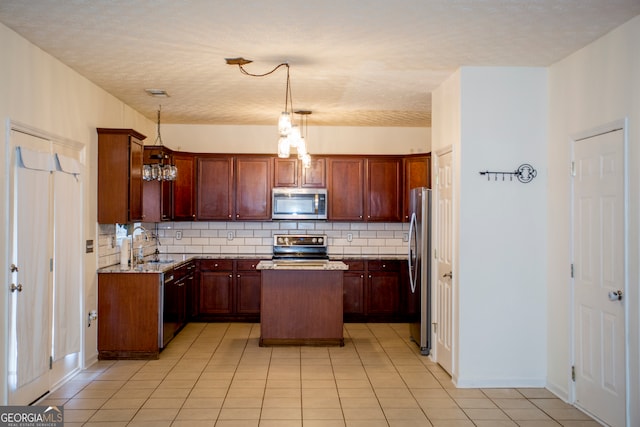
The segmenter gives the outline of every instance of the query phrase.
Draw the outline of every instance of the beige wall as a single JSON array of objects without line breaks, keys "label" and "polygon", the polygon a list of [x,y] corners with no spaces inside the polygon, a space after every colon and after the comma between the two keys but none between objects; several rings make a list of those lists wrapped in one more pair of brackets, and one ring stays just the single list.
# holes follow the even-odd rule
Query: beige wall
[{"label": "beige wall", "polygon": [[[640,246],[640,142],[640,51],[637,44],[640,39],[640,15],[591,44],[550,67],[550,115],[548,162],[549,166],[548,221],[547,275],[548,297],[548,386],[564,398],[572,395],[568,369],[571,364],[571,289],[568,269],[571,262],[571,184],[568,170],[571,159],[571,140],[579,134],[605,128],[610,123],[627,120],[628,149],[627,158],[628,165],[629,225],[628,234],[628,289],[627,296],[628,310],[630,402],[640,402],[640,321],[639,317],[640,297],[639,286]],[[640,406],[632,403],[630,425],[640,425]]]},{"label": "beige wall", "polygon": [[[307,139],[308,149],[311,155],[318,154],[403,154],[426,153],[431,151],[431,128],[337,127],[317,127],[309,126]],[[274,126],[223,126],[201,125],[161,125],[161,132],[164,145],[177,150],[197,152],[244,153],[276,154],[278,136],[274,118]],[[155,140],[155,136],[146,142],[151,143]]]}]

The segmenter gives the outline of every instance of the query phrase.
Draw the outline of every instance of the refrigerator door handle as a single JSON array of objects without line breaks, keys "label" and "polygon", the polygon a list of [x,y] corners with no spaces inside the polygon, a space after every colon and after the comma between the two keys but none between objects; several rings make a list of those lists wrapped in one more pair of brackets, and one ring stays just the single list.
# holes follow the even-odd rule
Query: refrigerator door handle
[{"label": "refrigerator door handle", "polygon": [[412,244],[415,240],[414,231],[417,226],[417,222],[415,213],[412,213],[410,222],[408,248],[408,264],[410,284],[411,289],[412,293],[415,293],[416,287],[417,278],[414,272],[414,261],[415,257],[412,248]]}]

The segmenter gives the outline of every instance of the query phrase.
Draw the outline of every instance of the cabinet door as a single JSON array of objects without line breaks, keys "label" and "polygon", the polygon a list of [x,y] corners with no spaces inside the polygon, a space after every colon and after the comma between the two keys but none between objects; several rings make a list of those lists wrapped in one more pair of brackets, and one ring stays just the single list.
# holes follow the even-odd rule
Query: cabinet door
[{"label": "cabinet door", "polygon": [[260,312],[261,272],[238,271],[236,277],[237,301],[237,313],[242,314],[259,314]]},{"label": "cabinet door", "polygon": [[430,155],[424,155],[426,156],[409,157],[404,160],[404,194],[403,199],[404,221],[409,222],[409,207],[410,193],[411,189],[419,187],[426,187],[431,188],[430,169]]},{"label": "cabinet door", "polygon": [[232,213],[233,189],[232,185],[233,169],[233,158],[229,156],[218,156],[214,157],[197,157],[197,219],[202,220],[228,220],[232,219]]},{"label": "cabinet door", "polygon": [[143,199],[143,180],[142,176],[143,162],[143,155],[144,149],[143,142],[131,135],[130,140],[130,153],[129,206],[129,221],[140,221],[144,220],[142,207]]},{"label": "cabinet door", "polygon": [[328,219],[335,221],[362,221],[364,218],[364,159],[358,158],[328,158]]},{"label": "cabinet door", "polygon": [[387,272],[370,272],[368,276],[368,301],[367,314],[386,314],[391,315],[396,314],[398,310],[399,288],[399,277],[397,273]]},{"label": "cabinet door", "polygon": [[312,157],[310,166],[306,168],[302,167],[301,172],[300,186],[306,188],[326,188],[326,158],[320,158]]},{"label": "cabinet door", "polygon": [[403,211],[402,206],[402,162],[400,158],[372,158],[368,160],[367,175],[367,221],[402,222],[402,215]]},{"label": "cabinet door", "polygon": [[274,187],[298,187],[298,167],[299,163],[297,158],[274,158]]},{"label": "cabinet door", "polygon": [[343,277],[343,311],[345,315],[364,315],[364,271],[345,271]]},{"label": "cabinet door", "polygon": [[181,153],[174,155],[173,160],[178,172],[177,177],[173,184],[173,219],[177,221],[194,221],[194,158],[191,154]]},{"label": "cabinet door", "polygon": [[271,220],[271,191],[273,179],[271,168],[271,157],[238,157],[236,160],[236,193],[235,216],[237,220]]},{"label": "cabinet door", "polygon": [[200,290],[199,295],[199,310],[200,314],[230,314],[233,310],[232,286],[233,280],[233,276],[232,271],[202,271],[199,276],[200,280],[199,286]]}]

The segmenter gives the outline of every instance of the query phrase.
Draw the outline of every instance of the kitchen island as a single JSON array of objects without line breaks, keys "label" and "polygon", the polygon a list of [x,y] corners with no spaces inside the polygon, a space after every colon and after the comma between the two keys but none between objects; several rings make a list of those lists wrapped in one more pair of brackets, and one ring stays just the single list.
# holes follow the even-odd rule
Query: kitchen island
[{"label": "kitchen island", "polygon": [[344,345],[343,328],[343,271],[348,269],[347,265],[338,261],[328,261],[313,263],[279,263],[272,261],[261,261],[256,268],[261,271],[262,277],[260,322],[261,326],[260,346],[277,345]]}]

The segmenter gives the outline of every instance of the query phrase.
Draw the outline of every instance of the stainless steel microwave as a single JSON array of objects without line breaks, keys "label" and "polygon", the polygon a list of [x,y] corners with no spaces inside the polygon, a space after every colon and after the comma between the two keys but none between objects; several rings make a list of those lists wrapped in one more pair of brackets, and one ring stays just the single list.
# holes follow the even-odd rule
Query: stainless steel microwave
[{"label": "stainless steel microwave", "polygon": [[322,220],[327,219],[327,189],[316,189],[284,188],[278,187],[272,189],[272,219],[287,220],[316,219]]}]

